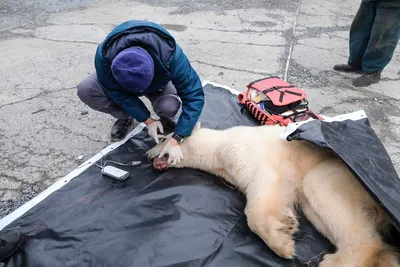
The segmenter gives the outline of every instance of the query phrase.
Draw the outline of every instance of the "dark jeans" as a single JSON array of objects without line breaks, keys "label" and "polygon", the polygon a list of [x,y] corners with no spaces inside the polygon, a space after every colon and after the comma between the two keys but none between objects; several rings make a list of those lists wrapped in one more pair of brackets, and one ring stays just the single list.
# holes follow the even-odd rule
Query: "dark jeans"
[{"label": "dark jeans", "polygon": [[350,31],[350,55],[348,61],[349,64],[355,67],[361,68],[366,72],[382,71],[392,59],[392,58],[400,37],[400,7],[387,7],[380,5],[380,1],[374,1],[369,3],[361,3],[357,13],[352,23]]},{"label": "dark jeans", "polygon": [[[101,112],[109,114],[117,119],[126,119],[132,116],[124,110],[124,109],[115,103],[106,96],[97,78],[96,73],[92,73],[80,82],[77,86],[77,94],[81,101],[87,105],[92,109]],[[170,82],[163,91],[146,96],[150,101],[155,113],[162,118],[172,118],[177,114],[181,107],[181,101],[177,94],[176,89],[171,82]]]}]

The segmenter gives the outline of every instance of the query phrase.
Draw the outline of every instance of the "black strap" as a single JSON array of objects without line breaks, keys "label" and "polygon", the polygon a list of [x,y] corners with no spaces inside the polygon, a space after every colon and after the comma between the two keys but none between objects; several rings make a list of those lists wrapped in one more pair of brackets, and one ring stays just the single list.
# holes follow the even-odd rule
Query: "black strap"
[{"label": "black strap", "polygon": [[292,85],[288,85],[286,86],[273,86],[278,89],[287,88],[291,88],[296,87]]},{"label": "black strap", "polygon": [[286,92],[293,95],[301,96],[303,94],[295,92],[289,90],[285,90],[285,92]]},{"label": "black strap", "polygon": [[282,103],[285,92],[281,91],[279,91],[280,93],[279,102],[281,102]]},{"label": "black strap", "polygon": [[275,90],[279,91],[280,93],[279,102],[281,102],[282,103],[285,93],[291,94],[293,95],[300,96],[303,94],[299,93],[289,90],[281,91],[278,89],[287,88],[292,88],[295,86],[291,85],[289,86],[275,86],[270,88],[263,91],[261,91],[265,94],[266,94]]},{"label": "black strap", "polygon": [[279,91],[279,89],[286,88],[292,88],[295,86],[291,85],[289,86],[274,86],[270,88],[263,91],[261,91],[265,94],[266,94],[272,91],[277,90]]}]

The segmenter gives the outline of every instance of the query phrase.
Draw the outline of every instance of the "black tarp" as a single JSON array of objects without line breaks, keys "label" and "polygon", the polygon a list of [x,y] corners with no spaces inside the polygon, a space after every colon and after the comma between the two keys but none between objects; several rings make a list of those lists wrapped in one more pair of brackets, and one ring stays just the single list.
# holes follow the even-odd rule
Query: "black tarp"
[{"label": "black tarp", "polygon": [[[27,235],[27,242],[18,253],[14,255],[6,265],[8,267],[74,266],[85,267],[93,266],[100,267],[104,266],[121,267],[133,266],[138,267],[150,266],[154,267],[203,266],[213,267],[228,266],[257,266],[272,267],[315,266],[324,253],[336,251],[334,247],[313,228],[300,212],[300,230],[296,237],[296,251],[299,256],[294,260],[284,260],[276,255],[254,234],[249,230],[244,213],[245,199],[241,193],[228,187],[217,178],[204,172],[187,169],[171,169],[166,172],[160,173],[153,170],[152,163],[147,161],[144,153],[155,144],[144,130],[102,158],[123,162],[141,160],[144,164],[134,167],[120,167],[130,172],[131,176],[126,181],[120,182],[101,176],[98,166],[92,166],[7,226],[5,229],[18,228]],[[257,125],[250,115],[242,112],[235,95],[227,90],[207,84],[205,88],[206,100],[205,107],[200,119],[203,127],[223,129],[236,125]],[[308,136],[305,124],[292,137],[297,138],[309,138],[313,141],[320,139],[322,144],[328,139],[330,131]],[[330,128],[315,126],[313,132]],[[382,164],[390,171],[394,170],[387,162]],[[350,163],[357,162],[357,156],[350,157]],[[373,153],[383,153],[382,146]],[[397,180],[390,180],[394,185],[398,185]],[[380,191],[380,198],[385,198],[385,194]],[[373,161],[368,164],[379,164],[379,161]],[[390,199],[400,196],[393,194]],[[365,179],[370,175],[367,171]]]},{"label": "black tarp", "polygon": [[294,132],[288,136],[288,140],[307,140],[319,146],[329,148],[336,152],[344,161],[368,191],[384,208],[391,218],[396,227],[399,229],[400,223],[400,179],[387,152],[384,147],[379,138],[371,127],[369,120],[366,117],[355,121],[351,120],[338,121],[328,122],[315,120],[302,125]]}]

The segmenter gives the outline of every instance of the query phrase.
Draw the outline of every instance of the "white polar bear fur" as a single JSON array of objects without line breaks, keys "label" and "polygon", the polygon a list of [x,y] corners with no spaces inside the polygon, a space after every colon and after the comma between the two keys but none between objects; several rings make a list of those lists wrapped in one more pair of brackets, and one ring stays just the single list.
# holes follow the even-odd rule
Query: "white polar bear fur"
[{"label": "white polar bear fur", "polygon": [[[387,227],[389,223],[388,217],[349,170],[342,160],[329,150],[321,148],[307,141],[288,141],[279,139],[285,127],[265,126],[250,127],[246,126],[238,126],[223,130],[203,129],[198,122],[190,137],[186,138],[181,146],[184,157],[180,163],[169,167],[182,168],[186,167],[202,170],[223,178],[245,194],[247,201],[245,211],[250,229],[255,233],[278,255],[287,259],[295,258],[295,243],[292,236],[298,229],[298,222],[295,212],[295,205],[299,206],[316,229],[332,242],[338,249],[336,253],[326,255],[319,267],[398,267],[397,255],[382,239],[378,231]],[[150,160],[157,157],[171,136],[171,133],[146,154]]]}]

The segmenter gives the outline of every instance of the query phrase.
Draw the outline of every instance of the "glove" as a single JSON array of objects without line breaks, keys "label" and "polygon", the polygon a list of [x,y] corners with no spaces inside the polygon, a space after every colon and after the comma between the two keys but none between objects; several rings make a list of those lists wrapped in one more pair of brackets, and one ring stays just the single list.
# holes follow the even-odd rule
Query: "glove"
[{"label": "glove", "polygon": [[167,142],[166,146],[164,148],[161,152],[159,156],[159,158],[163,157],[166,154],[168,154],[168,165],[171,166],[172,166],[178,163],[183,159],[183,154],[180,145],[174,146],[171,145],[170,142]]},{"label": "glove", "polygon": [[160,130],[161,133],[163,133],[163,126],[161,122],[157,120],[147,126],[148,130],[148,134],[154,139],[157,144],[159,143],[159,137],[163,135],[161,135],[158,134],[158,130]]}]

